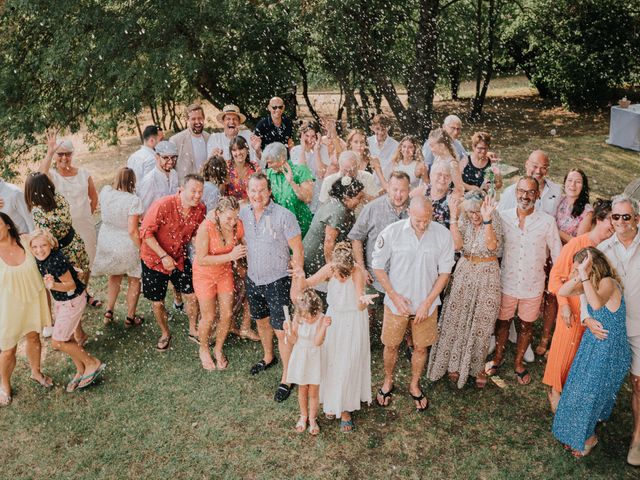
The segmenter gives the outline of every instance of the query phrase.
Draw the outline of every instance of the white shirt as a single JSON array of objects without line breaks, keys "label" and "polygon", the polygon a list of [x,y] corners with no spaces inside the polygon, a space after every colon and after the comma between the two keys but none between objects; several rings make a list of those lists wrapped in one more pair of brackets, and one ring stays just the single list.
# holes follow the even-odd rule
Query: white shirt
[{"label": "white shirt", "polygon": [[538,297],[544,292],[546,276],[544,268],[549,252],[554,263],[562,247],[555,219],[551,216],[537,209],[525,218],[524,230],[519,229],[518,209],[514,208],[500,212],[503,228],[504,239],[501,269],[502,293],[518,299],[528,299]]},{"label": "white shirt", "polygon": [[[545,184],[540,198],[536,201],[535,208],[555,217],[557,209],[562,197],[562,187],[545,177]],[[501,194],[499,203],[497,208],[499,212],[511,209],[516,208],[517,204],[516,193],[516,182],[505,189]]]},{"label": "white shirt", "polygon": [[[452,236],[447,228],[433,221],[429,224],[421,239],[418,239],[410,223],[410,219],[406,219],[394,223],[386,227],[379,235],[372,256],[372,269],[384,269],[389,261],[389,278],[394,291],[410,300],[412,313],[415,314],[420,305],[430,293],[439,275],[443,273],[450,273],[454,264],[454,249]],[[384,299],[385,304],[395,315],[399,313],[388,295]],[[439,295],[431,306],[428,315],[432,314],[441,303]]]},{"label": "white shirt", "polygon": [[[427,140],[423,145],[422,152],[424,159],[425,164],[431,167],[435,159]],[[457,160],[459,160],[468,155],[468,153],[460,141],[456,139],[452,143],[457,156]]]},{"label": "white shirt", "polygon": [[640,231],[635,237],[631,245],[627,248],[620,242],[616,234],[599,244],[597,249],[604,253],[611,264],[615,269],[622,282],[624,299],[626,304],[626,321],[627,335],[630,337],[640,335]]},{"label": "white shirt", "polygon": [[158,199],[165,196],[174,194],[178,192],[179,183],[176,171],[173,168],[168,175],[156,167],[151,172],[147,173],[140,183],[136,191],[142,202],[145,214],[153,202]]},{"label": "white shirt", "polygon": [[137,184],[143,179],[146,174],[153,170],[156,166],[156,158],[155,151],[151,148],[143,144],[140,149],[133,153],[127,160],[127,167],[133,170],[135,174]]},{"label": "white shirt", "polygon": [[[232,138],[231,139],[226,136],[224,132],[219,132],[217,133],[211,134],[207,143],[207,157],[211,156],[212,151],[217,148],[221,149],[224,160],[231,160],[232,157],[229,149]],[[258,165],[259,162],[256,157],[255,150],[251,147],[250,138],[252,134],[250,130],[240,130],[238,135],[242,137],[246,140],[249,147],[249,159]]]},{"label": "white shirt", "polygon": [[391,163],[392,158],[396,151],[399,144],[400,143],[390,136],[387,137],[381,146],[379,144],[375,135],[374,135],[367,138],[370,153],[372,157],[377,157],[383,170]]},{"label": "white shirt", "polygon": [[194,166],[196,172],[200,172],[201,167],[207,160],[207,143],[202,135],[198,136],[191,135],[192,148],[194,156]]},{"label": "white shirt", "polygon": [[[364,195],[372,197],[377,197],[380,191],[380,187],[378,187],[375,181],[374,175],[368,172],[359,170],[356,178],[364,185]],[[334,183],[343,176],[340,171],[336,173],[326,176],[322,184],[319,196],[319,203],[322,204],[326,203],[329,199],[329,193]]]},{"label": "white shirt", "polygon": [[14,185],[7,183],[0,179],[0,197],[4,201],[4,205],[0,210],[9,216],[16,225],[19,234],[31,233],[34,229],[34,224],[32,216],[28,209],[25,201],[23,192],[19,188]]}]

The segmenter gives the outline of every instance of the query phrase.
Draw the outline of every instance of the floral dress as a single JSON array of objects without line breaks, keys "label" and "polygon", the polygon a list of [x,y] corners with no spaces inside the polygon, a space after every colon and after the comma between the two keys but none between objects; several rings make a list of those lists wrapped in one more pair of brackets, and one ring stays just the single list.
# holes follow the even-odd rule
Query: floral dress
[{"label": "floral dress", "polygon": [[448,201],[449,196],[452,192],[451,187],[445,196],[438,200],[432,200],[430,197],[432,184],[428,184],[425,191],[425,196],[431,200],[433,213],[432,214],[432,219],[437,222],[449,229],[450,225],[450,211]]},{"label": "floral dress", "polygon": [[248,201],[247,187],[248,183],[248,178],[254,173],[260,170],[259,167],[252,162],[246,162],[247,174],[246,179],[241,179],[238,174],[233,161],[229,160],[227,163],[228,171],[227,195],[235,197],[239,201]]},{"label": "floral dress", "polygon": [[556,222],[559,230],[573,237],[577,236],[578,229],[580,224],[587,214],[593,212],[593,207],[587,203],[583,211],[579,216],[575,217],[572,216],[573,205],[568,204],[566,196],[563,196],[558,206],[556,216]]},{"label": "floral dress", "polygon": [[71,238],[72,222],[69,204],[61,194],[55,193],[56,208],[48,213],[38,206],[34,206],[32,212],[36,228],[48,229],[60,244],[60,248],[62,252],[67,257],[74,267],[85,272],[89,272],[89,257],[86,251],[84,242],[76,231]]}]

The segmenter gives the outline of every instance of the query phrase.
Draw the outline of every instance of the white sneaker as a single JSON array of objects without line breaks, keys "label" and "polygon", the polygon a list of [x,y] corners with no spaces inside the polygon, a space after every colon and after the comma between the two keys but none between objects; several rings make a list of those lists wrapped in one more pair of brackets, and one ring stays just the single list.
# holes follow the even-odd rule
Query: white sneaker
[{"label": "white sneaker", "polygon": [[492,354],[495,350],[496,344],[495,337],[493,334],[490,338],[489,344],[488,355]]},{"label": "white sneaker", "polygon": [[526,351],[524,355],[524,361],[528,363],[533,363],[535,360],[535,356],[531,346],[529,346]]},{"label": "white sneaker", "polygon": [[43,328],[42,332],[42,336],[45,338],[50,338],[52,335],[53,331],[53,327],[47,326]]},{"label": "white sneaker", "polygon": [[514,344],[517,343],[517,333],[514,322],[511,322],[509,333],[509,337],[508,338],[510,342]]}]

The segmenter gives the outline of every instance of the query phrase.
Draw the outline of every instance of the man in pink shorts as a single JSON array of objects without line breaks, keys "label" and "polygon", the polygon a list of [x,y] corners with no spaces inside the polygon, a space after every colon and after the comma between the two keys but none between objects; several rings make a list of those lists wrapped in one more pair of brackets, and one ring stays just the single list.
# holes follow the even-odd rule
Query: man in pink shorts
[{"label": "man in pink shorts", "polygon": [[501,212],[504,235],[504,242],[502,264],[502,294],[501,305],[496,326],[496,349],[490,374],[495,374],[504,361],[504,352],[511,322],[516,313],[521,322],[517,341],[514,370],[521,385],[530,384],[531,377],[524,365],[523,358],[532,338],[533,322],[537,320],[545,286],[545,264],[549,254],[554,262],[560,252],[562,246],[555,220],[552,216],[534,207],[540,194],[538,180],[531,176],[524,176],[519,179],[515,189],[517,206]]}]

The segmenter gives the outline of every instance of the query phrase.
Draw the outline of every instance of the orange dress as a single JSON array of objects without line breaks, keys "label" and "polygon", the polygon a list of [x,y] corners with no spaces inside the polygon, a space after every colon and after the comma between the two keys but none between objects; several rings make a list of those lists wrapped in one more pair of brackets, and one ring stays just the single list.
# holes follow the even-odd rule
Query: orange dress
[{"label": "orange dress", "polygon": [[[570,276],[573,269],[573,256],[584,247],[596,246],[591,240],[588,233],[571,239],[562,249],[550,273],[549,280],[549,290],[557,297],[558,305],[558,312],[555,330],[553,336],[543,379],[543,383],[551,387],[556,391],[561,392],[570,370],[572,363],[580,344],[585,329],[580,322],[580,296],[567,297],[557,296],[558,291]],[[574,317],[571,327],[567,327],[561,316],[562,306],[568,304]]]},{"label": "orange dress", "polygon": [[[196,262],[193,263],[193,284],[195,293],[198,300],[209,300],[214,298],[218,293],[233,293],[234,289],[234,280],[232,262],[228,262],[215,265],[200,265]],[[238,219],[236,229],[236,234],[234,239],[231,243],[224,245],[222,235],[217,228],[215,222],[207,218],[204,221],[209,237],[209,244],[208,255],[223,255],[231,252],[235,246],[241,243],[244,235],[243,223]]]}]

